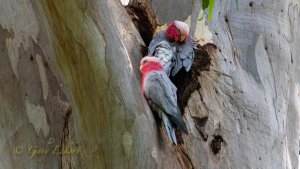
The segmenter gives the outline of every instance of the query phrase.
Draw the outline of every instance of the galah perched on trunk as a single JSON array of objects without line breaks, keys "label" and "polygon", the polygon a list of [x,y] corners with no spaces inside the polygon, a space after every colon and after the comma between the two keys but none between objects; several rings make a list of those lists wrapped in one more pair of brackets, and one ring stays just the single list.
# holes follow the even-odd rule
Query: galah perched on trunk
[{"label": "galah perched on trunk", "polygon": [[141,60],[141,64],[140,69],[143,75],[142,78],[142,90],[145,97],[150,107],[154,112],[158,113],[158,115],[162,120],[167,131],[168,136],[173,143],[177,145],[177,141],[174,129],[175,126],[179,127],[182,130],[187,134],[188,134],[187,128],[181,116],[181,113],[178,106],[177,102],[176,87],[170,80],[164,71],[160,60],[156,57],[146,56]]},{"label": "galah perched on trunk", "polygon": [[174,20],[176,21],[169,24],[166,31],[162,31],[158,33],[150,43],[149,46],[148,55],[153,55],[161,60],[164,68],[164,70],[169,77],[171,73],[173,77],[183,66],[188,73],[192,65],[194,57],[194,50],[196,47],[196,43],[193,38],[189,37],[189,29],[188,25],[183,22]]}]

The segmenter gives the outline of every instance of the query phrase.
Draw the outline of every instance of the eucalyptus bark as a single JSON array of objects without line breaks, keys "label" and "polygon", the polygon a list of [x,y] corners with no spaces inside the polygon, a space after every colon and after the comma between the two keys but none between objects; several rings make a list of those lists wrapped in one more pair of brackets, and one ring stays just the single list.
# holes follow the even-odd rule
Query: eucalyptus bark
[{"label": "eucalyptus bark", "polygon": [[[127,168],[139,168],[143,166],[147,168],[157,168],[158,164],[156,160],[157,141],[156,124],[140,90],[140,76],[138,66],[141,55],[140,48],[143,43],[126,12],[119,1],[87,1],[81,0],[47,1],[29,1],[3,0],[1,4],[1,66],[0,101],[1,107],[1,147],[0,168],[10,169],[17,168]],[[64,147],[78,147],[80,151],[70,154],[55,154],[51,152],[56,145]],[[51,149],[48,153],[33,155],[26,150],[35,145],[42,149]],[[21,146],[25,151],[14,150]]]},{"label": "eucalyptus bark", "polygon": [[[213,35],[213,40],[218,49],[216,55],[212,59],[212,64],[209,72],[203,72],[199,78],[201,89],[193,94],[185,113],[190,125],[196,117],[201,118],[206,115],[208,119],[202,132],[207,135],[207,143],[193,140],[188,148],[195,150],[190,155],[195,166],[202,165],[203,168],[298,168],[299,158],[298,154],[299,148],[298,142],[299,138],[299,76],[299,46],[299,3],[295,1],[239,1],[239,10],[234,1],[216,1],[213,18],[209,23],[209,27]],[[221,146],[219,150],[214,152],[209,149],[209,145],[212,146],[221,141]],[[196,128],[192,132],[197,137]],[[202,103],[196,107],[195,103]]]},{"label": "eucalyptus bark", "polygon": [[[299,52],[300,28],[299,3],[295,1],[239,1],[238,11],[234,0],[216,1],[213,18],[208,24],[213,36],[213,41],[217,48],[205,47],[212,60],[208,71],[202,70],[196,79],[201,86],[190,94],[184,113],[184,118],[191,134],[182,136],[181,145],[177,146],[171,145],[161,124],[156,122],[141,92],[140,81],[139,64],[145,45],[140,35],[126,11],[118,0],[65,0],[61,1],[45,0],[2,0],[0,4],[0,130],[0,168],[10,169],[19,168],[47,168],[51,169],[66,168],[117,168],[150,168],[298,168],[298,152],[300,99],[299,72]],[[200,0],[192,1],[136,0],[131,2],[144,6],[152,28],[175,19],[185,20],[191,14],[192,32],[197,29],[198,17]],[[74,152],[67,154],[52,153],[56,146],[64,148],[73,148]],[[30,147],[49,151],[35,154]]]}]

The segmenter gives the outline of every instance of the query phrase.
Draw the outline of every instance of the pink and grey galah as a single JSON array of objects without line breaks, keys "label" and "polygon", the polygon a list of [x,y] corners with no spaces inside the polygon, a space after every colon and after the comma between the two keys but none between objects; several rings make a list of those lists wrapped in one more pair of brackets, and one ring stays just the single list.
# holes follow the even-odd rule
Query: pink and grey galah
[{"label": "pink and grey galah", "polygon": [[192,65],[194,57],[194,50],[196,47],[196,43],[194,39],[189,35],[189,28],[187,24],[181,21],[176,20],[169,24],[166,30],[158,33],[157,34],[150,43],[149,46],[148,55],[153,55],[162,61],[163,66],[165,72],[169,77],[171,73],[174,77],[183,66],[188,73]]},{"label": "pink and grey galah", "polygon": [[177,102],[176,87],[170,80],[165,72],[161,63],[162,61],[155,57],[151,56],[145,56],[141,61],[140,70],[142,73],[142,90],[145,97],[152,111],[158,114],[159,118],[163,121],[165,127],[169,138],[173,143],[177,145],[177,141],[175,132],[174,128],[179,127],[184,133],[188,134],[188,131],[186,125],[183,120]]}]

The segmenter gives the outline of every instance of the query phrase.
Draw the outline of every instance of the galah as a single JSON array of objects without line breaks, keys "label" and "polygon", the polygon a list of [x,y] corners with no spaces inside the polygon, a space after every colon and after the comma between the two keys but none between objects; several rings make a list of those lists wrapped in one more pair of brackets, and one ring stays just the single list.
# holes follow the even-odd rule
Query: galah
[{"label": "galah", "polygon": [[158,33],[157,34],[150,43],[149,46],[148,55],[153,55],[162,61],[163,66],[165,72],[169,77],[171,73],[173,77],[178,73],[181,68],[184,67],[185,71],[189,71],[192,65],[194,57],[194,49],[196,49],[196,43],[193,38],[189,36],[189,29],[188,25],[183,22],[175,20],[174,22],[170,23],[166,30]]},{"label": "galah", "polygon": [[141,61],[140,66],[140,70],[142,73],[142,90],[145,97],[152,111],[156,112],[160,118],[163,122],[167,132],[169,138],[173,143],[177,145],[177,141],[174,129],[175,126],[180,128],[184,133],[188,134],[188,131],[186,125],[183,120],[177,102],[176,87],[170,80],[167,75],[164,71],[161,62],[158,58],[151,56],[145,56]]}]

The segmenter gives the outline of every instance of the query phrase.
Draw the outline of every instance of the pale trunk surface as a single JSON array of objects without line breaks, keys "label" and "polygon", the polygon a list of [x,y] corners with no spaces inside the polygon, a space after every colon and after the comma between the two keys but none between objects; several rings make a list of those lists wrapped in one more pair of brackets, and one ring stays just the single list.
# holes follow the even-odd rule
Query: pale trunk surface
[{"label": "pale trunk surface", "polygon": [[210,162],[205,165],[211,168],[298,168],[299,158],[299,108],[299,80],[300,26],[299,1],[277,1],[267,0],[265,1],[239,1],[239,10],[236,9],[235,1],[217,1],[214,11],[213,20],[209,25],[213,35],[214,42],[219,49],[210,72],[199,78],[202,88],[200,92],[206,105],[209,118],[207,125],[208,135],[221,134],[224,140],[224,148],[221,152],[217,164],[207,156],[204,157]]},{"label": "pale trunk surface", "polygon": [[[0,168],[7,169],[24,168],[28,169],[35,168],[57,169],[66,168],[90,169],[99,168],[119,168],[167,169],[194,168],[298,168],[298,152],[300,99],[299,72],[300,17],[298,1],[239,1],[239,11],[234,1],[216,1],[213,18],[209,25],[217,50],[207,48],[210,54],[212,63],[209,71],[202,71],[198,78],[201,88],[193,92],[185,108],[184,117],[190,131],[190,135],[182,135],[182,144],[176,147],[171,145],[164,130],[160,130],[161,124],[156,122],[141,92],[140,82],[139,63],[145,44],[123,6],[116,0],[65,0],[61,1],[45,0],[0,0],[0,117],[1,121],[0,132]],[[185,2],[168,0],[139,0],[141,4],[147,6],[147,13],[154,28],[156,23],[161,24],[176,19],[185,20],[190,14],[192,22],[191,26],[192,32],[196,29],[200,4],[199,0]],[[79,153],[67,154],[53,154],[53,148],[57,146],[79,148]],[[51,149],[48,153],[34,155],[27,150],[35,146],[42,149]]]}]

